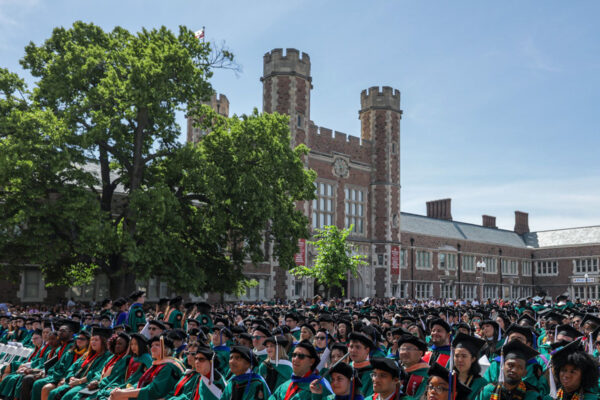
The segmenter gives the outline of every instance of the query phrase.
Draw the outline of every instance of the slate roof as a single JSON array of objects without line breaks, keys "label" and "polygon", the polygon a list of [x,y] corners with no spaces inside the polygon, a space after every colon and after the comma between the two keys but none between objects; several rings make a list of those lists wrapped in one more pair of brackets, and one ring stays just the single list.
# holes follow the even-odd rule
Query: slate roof
[{"label": "slate roof", "polygon": [[594,244],[600,244],[600,226],[591,226],[589,227],[569,228],[565,229],[544,231],[528,233],[523,236],[528,246],[536,248],[553,247]]},{"label": "slate roof", "polygon": [[476,242],[523,248],[528,246],[521,236],[512,231],[481,226],[462,222],[442,220],[414,214],[406,213],[401,213],[401,231],[437,237],[451,238],[459,240],[467,240]]}]

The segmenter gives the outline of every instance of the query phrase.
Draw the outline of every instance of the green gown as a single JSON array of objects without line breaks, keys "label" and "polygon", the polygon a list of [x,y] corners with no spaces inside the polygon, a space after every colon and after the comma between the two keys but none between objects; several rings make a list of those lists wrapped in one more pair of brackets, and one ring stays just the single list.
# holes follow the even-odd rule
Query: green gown
[{"label": "green gown", "polygon": [[[494,392],[496,385],[491,383],[483,387],[479,394],[476,398],[478,400],[489,400]],[[529,386],[527,390],[523,400],[541,400],[542,396],[534,389]],[[500,400],[511,400],[507,399],[503,398]]]},{"label": "green gown", "polygon": [[[130,356],[125,356],[117,359],[113,356],[106,362],[97,379],[98,381],[98,390],[97,395],[107,388],[111,387],[114,384],[123,384],[127,366]],[[78,393],[73,398],[73,400],[79,400],[87,397]]]},{"label": "green gown", "polygon": [[[599,399],[599,395],[597,393],[585,392],[584,392],[582,397],[580,397],[580,400],[597,400]],[[543,397],[543,400],[555,400],[549,395],[547,395]],[[566,397],[563,397],[563,399],[566,399]]]},{"label": "green gown", "polygon": [[14,362],[10,364],[11,373],[4,378],[0,384],[0,396],[7,398],[14,398],[16,393],[20,392],[21,383],[24,376],[23,374],[17,373],[19,366],[26,362],[30,362],[33,369],[39,369],[43,368],[43,364],[51,350],[48,345],[38,349],[35,349],[28,359],[22,362]]},{"label": "green gown", "polygon": [[191,396],[186,399],[189,400],[193,400],[196,393],[200,394],[199,395],[199,399],[204,400],[220,400],[227,383],[225,381],[221,376],[211,384],[208,378],[204,376],[201,376],[196,387]]},{"label": "green gown", "polygon": [[173,325],[173,329],[177,329],[178,328],[183,329],[183,315],[180,310],[174,309],[169,314],[167,322]]},{"label": "green gown", "polygon": [[[318,400],[327,398],[332,392],[323,386],[323,390],[322,394],[317,395],[311,393],[310,388],[310,382],[304,382],[296,384],[301,389],[287,400]],[[288,380],[281,385],[279,387],[271,396],[268,400],[284,400],[286,396],[288,389],[293,384],[292,380]]]},{"label": "green gown", "polygon": [[407,369],[408,376],[403,382],[403,386],[405,389],[405,395],[402,400],[417,400],[421,398],[426,389],[428,377],[429,364],[425,363],[419,363]]},{"label": "green gown", "polygon": [[219,346],[214,346],[213,349],[215,353],[215,357],[217,358],[219,367],[218,370],[223,376],[227,376],[229,373],[229,367],[230,347],[227,345],[223,345]]},{"label": "green gown", "polygon": [[165,398],[175,385],[183,373],[183,367],[176,365],[177,361],[173,361],[157,365],[152,365],[149,370],[146,371],[144,375],[154,373],[156,374],[149,383],[143,386],[139,392],[138,396],[138,400],[151,400]]},{"label": "green gown", "polygon": [[107,383],[103,388],[96,393],[96,398],[99,400],[107,400],[110,396],[111,391],[117,388],[136,387],[140,378],[145,371],[152,366],[152,359],[149,353],[145,353],[137,357],[129,356],[126,357],[126,368],[122,380],[120,377]]},{"label": "green gown", "polygon": [[170,392],[168,396],[169,400],[193,400],[193,393],[198,384],[201,374],[193,370],[187,370],[185,373],[175,385]]},{"label": "green gown", "polygon": [[475,400],[482,389],[484,387],[489,383],[483,378],[484,377],[478,376],[479,377],[475,378],[469,387],[471,390],[471,392],[468,397],[467,400]]},{"label": "green gown", "polygon": [[[85,359],[82,357],[73,364],[69,371],[65,380],[70,377],[82,378],[86,377],[88,382],[99,379],[100,375],[105,364],[112,356],[112,353],[106,351],[84,366]],[[59,394],[64,392],[61,400],[71,400],[83,389],[87,386],[87,382],[83,384],[71,387],[67,384],[58,387],[51,391],[48,400],[53,400]]]},{"label": "green gown", "polygon": [[[547,380],[543,374],[538,378],[535,371],[536,371],[535,363],[528,363],[526,367],[527,373],[523,381],[535,387],[541,395],[545,395],[549,393],[549,385]],[[493,359],[491,363],[484,375],[484,379],[489,383],[494,383],[498,381],[500,366],[499,362]]]},{"label": "green gown", "polygon": [[268,386],[260,376],[250,371],[240,376],[233,376],[228,382],[221,396],[221,400],[230,400],[234,395],[234,393],[238,395],[237,399],[248,400],[259,400],[268,399],[270,392]]},{"label": "green gown", "polygon": [[300,341],[301,332],[300,328],[296,327],[295,329],[290,332],[293,337],[294,337],[296,341]]},{"label": "green gown", "polygon": [[137,332],[137,327],[139,324],[146,325],[146,320],[142,304],[138,303],[135,303],[130,307],[127,319],[127,323],[130,328],[133,332]]},{"label": "green gown", "polygon": [[[370,364],[367,366],[355,369],[361,382],[360,390],[364,397],[371,395],[373,392],[373,386],[372,381],[371,374],[374,370]],[[351,365],[355,364],[352,361],[350,364]]]},{"label": "green gown", "polygon": [[55,357],[59,357],[55,364],[46,371],[46,377],[38,380],[34,382],[31,392],[31,400],[40,400],[42,387],[49,383],[57,383],[66,375],[68,370],[75,360],[75,354],[73,350],[73,340],[57,348]]},{"label": "green gown", "polygon": [[290,361],[286,360],[280,360],[277,365],[272,359],[267,362],[263,362],[258,365],[257,373],[263,377],[267,383],[272,393],[282,384],[290,379],[292,374],[292,366]]}]

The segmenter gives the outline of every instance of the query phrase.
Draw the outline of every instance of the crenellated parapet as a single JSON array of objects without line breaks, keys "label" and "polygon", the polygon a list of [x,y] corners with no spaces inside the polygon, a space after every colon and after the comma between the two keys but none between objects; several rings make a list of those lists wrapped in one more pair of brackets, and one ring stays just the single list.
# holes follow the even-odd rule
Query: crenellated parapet
[{"label": "crenellated parapet", "polygon": [[327,128],[311,124],[309,128],[308,144],[310,148],[321,153],[331,153],[335,152],[344,154],[348,156],[353,160],[365,163],[371,163],[371,153],[372,149],[371,142],[367,140],[363,140],[359,137],[350,135]]}]

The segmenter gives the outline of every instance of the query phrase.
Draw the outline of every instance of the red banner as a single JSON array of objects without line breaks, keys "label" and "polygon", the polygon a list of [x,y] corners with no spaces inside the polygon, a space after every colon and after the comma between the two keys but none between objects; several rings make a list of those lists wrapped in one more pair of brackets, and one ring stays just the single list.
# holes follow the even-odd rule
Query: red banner
[{"label": "red banner", "polygon": [[390,267],[391,271],[390,271],[392,275],[399,275],[400,273],[400,247],[398,246],[391,246],[391,258]]},{"label": "red banner", "polygon": [[298,244],[299,251],[295,256],[295,261],[296,265],[301,266],[306,266],[306,239],[299,239]]}]

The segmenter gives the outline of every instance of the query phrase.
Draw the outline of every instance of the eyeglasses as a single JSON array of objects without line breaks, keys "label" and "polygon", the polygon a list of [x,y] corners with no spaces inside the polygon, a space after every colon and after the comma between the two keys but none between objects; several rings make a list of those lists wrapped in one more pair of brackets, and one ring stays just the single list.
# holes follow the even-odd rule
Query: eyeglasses
[{"label": "eyeglasses", "polygon": [[182,353],[186,356],[191,356],[189,355],[193,356],[196,355],[196,352],[185,351]]},{"label": "eyeglasses", "polygon": [[318,340],[326,340],[326,337],[324,336],[315,336],[315,339]]},{"label": "eyeglasses", "polygon": [[300,353],[292,353],[292,358],[300,358],[298,359],[303,360],[307,358],[311,358],[311,356],[309,355],[304,354]]},{"label": "eyeglasses", "polygon": [[206,362],[209,360],[203,357],[195,357],[195,361],[200,362]]},{"label": "eyeglasses", "polygon": [[449,388],[447,387],[441,386],[427,385],[427,390],[430,391],[437,393],[443,393],[449,391]]}]

